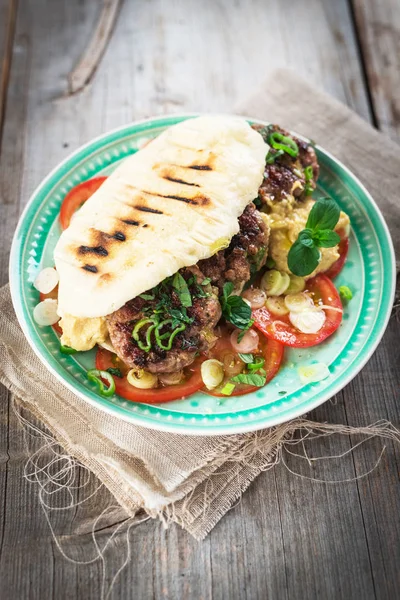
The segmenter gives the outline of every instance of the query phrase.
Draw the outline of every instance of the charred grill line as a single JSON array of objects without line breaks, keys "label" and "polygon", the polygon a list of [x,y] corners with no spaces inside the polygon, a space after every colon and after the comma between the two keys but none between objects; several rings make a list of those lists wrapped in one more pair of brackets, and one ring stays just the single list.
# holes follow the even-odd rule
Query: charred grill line
[{"label": "charred grill line", "polygon": [[126,236],[122,232],[118,231],[114,233],[112,237],[116,240],[120,241],[122,242],[126,240]]},{"label": "charred grill line", "polygon": [[83,255],[90,254],[94,254],[98,256],[104,256],[102,257],[108,256],[108,253],[107,249],[100,245],[100,246],[91,247],[81,245],[78,250],[78,253]]},{"label": "charred grill line", "polygon": [[198,202],[194,199],[183,197],[171,195],[166,195],[160,196],[167,199],[172,199],[197,206],[198,204]]},{"label": "charred grill line", "polygon": [[185,181],[181,179],[168,176],[163,176],[163,178],[172,182],[174,182],[189,186],[200,187],[199,184],[188,182]]},{"label": "charred grill line", "polygon": [[122,222],[128,225],[135,226],[139,226],[140,224],[140,222],[135,220],[125,219],[127,220],[122,220]]},{"label": "charred grill line", "polygon": [[212,167],[211,167],[208,165],[191,165],[187,167],[195,170],[199,170],[212,171]]},{"label": "charred grill line", "polygon": [[82,269],[88,271],[88,272],[97,273],[98,271],[97,267],[93,265],[92,265],[87,264],[83,266]]},{"label": "charred grill line", "polygon": [[137,206],[133,207],[140,211],[145,212],[156,214],[160,214],[159,215],[163,214],[163,212],[159,210],[144,206],[140,205],[135,205]]}]

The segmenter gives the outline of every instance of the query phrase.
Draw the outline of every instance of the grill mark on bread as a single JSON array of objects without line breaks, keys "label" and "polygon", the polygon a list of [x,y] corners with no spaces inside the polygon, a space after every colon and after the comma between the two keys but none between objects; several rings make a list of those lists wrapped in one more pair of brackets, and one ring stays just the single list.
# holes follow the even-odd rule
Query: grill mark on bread
[{"label": "grill mark on bread", "polygon": [[153,209],[153,208],[141,205],[135,205],[134,208],[140,211],[145,212],[162,215],[163,214],[164,214],[163,212],[157,209]]},{"label": "grill mark on bread", "polygon": [[116,240],[122,242],[126,240],[126,237],[124,233],[120,231],[116,231],[111,237]]},{"label": "grill mark on bread", "polygon": [[162,177],[167,180],[172,182],[179,183],[184,185],[196,187],[200,187],[200,185],[195,183],[188,182],[181,179],[172,177],[168,175],[163,175]]},{"label": "grill mark on bread", "polygon": [[122,222],[128,225],[133,226],[139,226],[140,224],[140,222],[136,220],[124,219],[120,219]]},{"label": "grill mark on bread", "polygon": [[97,273],[98,271],[97,267],[94,265],[85,264],[82,268],[84,270],[89,271],[87,272]]},{"label": "grill mark on bread", "polygon": [[195,165],[190,165],[186,168],[188,168],[196,170],[212,171],[213,170],[211,166],[207,165],[199,165],[193,164]]},{"label": "grill mark on bread", "polygon": [[108,256],[108,253],[107,249],[100,245],[98,246],[91,246],[93,247],[81,245],[78,249],[78,254],[82,255],[91,254],[104,257]]}]

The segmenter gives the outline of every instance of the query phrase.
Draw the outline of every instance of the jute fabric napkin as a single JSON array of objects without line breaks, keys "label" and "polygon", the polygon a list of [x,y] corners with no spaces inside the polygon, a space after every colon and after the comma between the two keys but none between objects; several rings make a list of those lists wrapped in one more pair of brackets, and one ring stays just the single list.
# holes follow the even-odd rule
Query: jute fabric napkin
[{"label": "jute fabric napkin", "polygon": [[[15,393],[18,403],[41,421],[65,450],[97,476],[129,515],[135,515],[139,509],[145,510],[149,516],[177,522],[198,539],[202,539],[228,510],[260,472],[274,466],[284,443],[291,439],[295,431],[301,429],[323,432],[334,431],[351,432],[347,427],[313,423],[300,419],[269,430],[241,435],[213,437],[184,436],[149,430],[122,421],[98,410],[77,397],[54,378],[42,364],[28,345],[15,317],[7,285],[0,292],[0,380]],[[399,148],[378,133],[343,105],[315,90],[288,71],[276,71],[255,96],[239,107],[237,113],[274,121],[316,140],[342,160],[363,182],[378,202],[391,228],[399,256],[400,244],[400,220],[397,189],[400,170]],[[365,430],[390,437],[392,429],[385,427]],[[379,179],[377,175],[377,159],[379,163]]]}]

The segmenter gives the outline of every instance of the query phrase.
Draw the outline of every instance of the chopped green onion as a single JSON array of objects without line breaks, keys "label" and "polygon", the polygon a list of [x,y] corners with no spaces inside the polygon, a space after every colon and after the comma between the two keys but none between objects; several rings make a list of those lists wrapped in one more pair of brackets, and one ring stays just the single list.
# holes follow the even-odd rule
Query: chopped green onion
[{"label": "chopped green onion", "polygon": [[297,143],[291,138],[281,133],[276,131],[271,133],[268,137],[267,142],[271,146],[276,150],[285,152],[295,159],[299,155],[299,149]]},{"label": "chopped green onion", "polygon": [[[132,337],[138,343],[139,348],[147,352],[151,349],[151,341],[150,337],[152,332],[157,324],[153,319],[149,318],[145,318],[138,321],[135,326],[132,332]],[[148,328],[146,332],[146,343],[144,343],[140,340],[139,333],[141,328],[147,324],[152,324]]]},{"label": "chopped green onion", "polygon": [[259,370],[265,363],[265,359],[262,357],[256,357],[256,360],[253,362],[247,365],[247,367],[250,372],[254,372]]},{"label": "chopped green onion", "polygon": [[227,382],[225,385],[221,390],[221,394],[228,396],[230,396],[234,390],[235,389],[235,385],[232,383]]},{"label": "chopped green onion", "polygon": [[270,150],[266,158],[266,164],[269,165],[274,164],[277,159],[281,156],[284,155],[284,151],[283,150],[279,150],[275,152]]},{"label": "chopped green onion", "polygon": [[351,290],[348,286],[340,286],[339,288],[339,292],[341,296],[344,300],[350,301],[353,297],[353,294]]},{"label": "chopped green onion", "polygon": [[66,355],[71,355],[76,353],[77,351],[77,350],[68,346],[61,344],[60,347],[60,352]]},{"label": "chopped green onion", "polygon": [[272,269],[276,266],[276,262],[275,261],[272,257],[268,256],[266,261],[265,265],[268,269]]},{"label": "chopped green onion", "polygon": [[[92,369],[87,372],[87,378],[91,381],[96,384],[99,391],[101,395],[105,397],[109,397],[114,394],[116,389],[115,384],[113,377],[109,372],[102,370]],[[103,380],[105,380],[108,384],[108,388],[105,384]]]},{"label": "chopped green onion", "polygon": [[[164,350],[171,350],[173,341],[178,334],[186,329],[186,325],[183,324],[175,328],[175,329],[171,334],[167,333],[168,334],[160,334],[160,329],[165,326],[172,324],[172,319],[167,320],[163,321],[156,326],[155,330],[155,334],[156,342],[159,347]],[[165,344],[161,341],[170,335],[168,342]]]}]

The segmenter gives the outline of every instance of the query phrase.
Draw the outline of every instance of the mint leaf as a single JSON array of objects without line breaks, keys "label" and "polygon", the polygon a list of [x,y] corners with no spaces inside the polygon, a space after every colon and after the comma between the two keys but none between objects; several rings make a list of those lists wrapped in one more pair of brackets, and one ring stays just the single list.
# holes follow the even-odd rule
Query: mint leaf
[{"label": "mint leaf", "polygon": [[178,271],[174,276],[172,281],[172,285],[176,291],[179,297],[181,304],[185,307],[192,307],[192,301],[189,289],[187,283],[181,274]]},{"label": "mint leaf", "polygon": [[258,387],[262,387],[266,381],[266,377],[256,374],[239,374],[231,379],[231,381],[237,383],[241,383]]},{"label": "mint leaf", "polygon": [[239,358],[245,363],[248,364],[253,363],[254,359],[253,354],[250,353],[246,354],[242,353],[238,353]]},{"label": "mint leaf", "polygon": [[313,245],[305,245],[303,241],[297,240],[291,247],[288,254],[287,260],[290,271],[295,275],[302,277],[310,274],[318,266],[320,259],[320,252],[311,239]]},{"label": "mint leaf", "polygon": [[202,287],[203,286],[207,285],[211,283],[211,279],[207,277],[207,278],[204,279],[201,283]]},{"label": "mint leaf", "polygon": [[145,300],[153,300],[155,299],[154,295],[150,294],[148,294],[142,293],[144,294],[140,294],[139,297]]},{"label": "mint leaf", "polygon": [[320,230],[316,231],[313,235],[313,239],[315,243],[318,247],[330,248],[336,246],[340,241],[340,236],[336,232],[329,229]]},{"label": "mint leaf", "polygon": [[320,230],[332,229],[336,226],[340,216],[340,210],[335,201],[330,198],[322,198],[317,200],[310,212],[307,220],[306,227],[315,231]]},{"label": "mint leaf", "polygon": [[122,378],[123,376],[121,370],[118,368],[116,368],[110,367],[106,369],[107,372],[114,376],[119,377],[117,378]]},{"label": "mint leaf", "polygon": [[229,316],[228,320],[239,329],[246,329],[251,319],[251,307],[239,296],[231,296],[226,300],[225,311],[223,310],[224,317],[226,312]]}]

